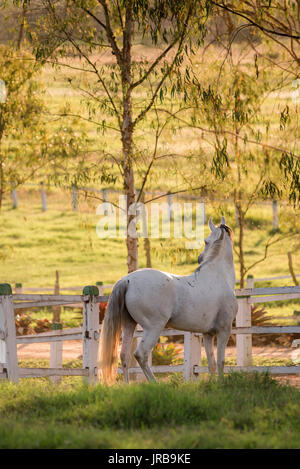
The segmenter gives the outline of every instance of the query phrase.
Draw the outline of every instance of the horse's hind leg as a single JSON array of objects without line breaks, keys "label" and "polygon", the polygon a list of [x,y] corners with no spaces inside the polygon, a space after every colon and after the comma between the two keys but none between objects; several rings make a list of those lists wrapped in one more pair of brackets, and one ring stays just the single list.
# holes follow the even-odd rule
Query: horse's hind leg
[{"label": "horse's hind leg", "polygon": [[217,340],[217,368],[219,379],[223,376],[224,371],[225,359],[225,354],[226,346],[228,342],[230,335],[231,331],[231,327],[230,329],[225,329],[218,333]]},{"label": "horse's hind leg", "polygon": [[149,366],[148,362],[148,358],[153,348],[157,342],[164,325],[161,326],[154,329],[144,329],[143,337],[137,349],[134,354],[135,357],[142,369],[148,381],[152,381],[157,382]]},{"label": "horse's hind leg", "polygon": [[130,355],[131,345],[135,329],[137,324],[129,314],[130,313],[126,313],[122,315],[122,337],[121,360],[124,379],[126,383],[129,383],[129,367]]},{"label": "horse's hind leg", "polygon": [[213,375],[216,371],[216,365],[214,353],[214,336],[209,334],[203,334],[204,344],[207,357],[208,367],[209,372]]}]

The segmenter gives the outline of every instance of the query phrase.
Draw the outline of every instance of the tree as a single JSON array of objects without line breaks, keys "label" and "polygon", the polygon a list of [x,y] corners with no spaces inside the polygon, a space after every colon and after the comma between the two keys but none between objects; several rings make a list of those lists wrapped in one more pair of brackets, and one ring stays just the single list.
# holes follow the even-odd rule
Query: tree
[{"label": "tree", "polygon": [[[135,170],[139,155],[137,148],[137,135],[141,131],[143,122],[154,109],[155,104],[166,101],[169,89],[183,94],[182,65],[186,57],[201,45],[205,32],[205,23],[210,12],[209,8],[205,1],[193,0],[174,0],[167,2],[156,0],[154,2],[129,0],[125,1],[87,0],[63,1],[39,0],[45,10],[38,33],[30,33],[37,59],[43,63],[50,57],[56,64],[63,64],[86,75],[84,91],[88,99],[89,113],[88,120],[92,122],[97,114],[103,117],[95,123],[103,132],[112,130],[119,135],[121,147],[121,157],[117,162],[122,175],[124,192],[127,198],[127,226],[133,229],[127,233],[128,272],[138,269],[138,243],[134,226],[135,214],[128,209],[136,204],[135,185]],[[159,44],[161,48],[153,60],[143,59],[133,61],[133,46],[142,39],[150,41],[154,45]],[[103,65],[97,58],[102,51],[111,51],[112,56],[109,65]],[[65,57],[71,53],[79,57],[81,65],[71,65]]]},{"label": "tree", "polygon": [[63,164],[66,169],[66,162],[70,163],[80,152],[80,145],[82,141],[82,136],[76,137],[72,129],[59,126],[50,130],[47,124],[45,105],[43,99],[43,90],[37,80],[37,76],[39,68],[29,53],[18,51],[10,46],[0,46],[1,93],[0,102],[0,210],[1,208],[4,194],[29,181],[38,174],[44,178],[56,175]]},{"label": "tree", "polygon": [[239,261],[240,271],[240,285],[243,289],[246,274],[259,263],[266,259],[271,246],[282,241],[285,237],[292,238],[296,233],[289,224],[282,233],[271,232],[266,244],[262,258],[249,265],[245,258],[244,240],[247,214],[254,203],[268,196],[275,197],[292,197],[295,192],[294,187],[289,187],[283,179],[280,170],[286,158],[298,161],[299,156],[288,148],[294,148],[294,135],[299,133],[297,107],[289,109],[286,105],[278,115],[276,124],[269,118],[265,117],[266,100],[271,94],[285,87],[289,80],[289,74],[279,68],[271,73],[268,61],[253,53],[252,43],[249,39],[233,49],[232,44],[223,43],[227,60],[216,65],[215,76],[207,87],[202,85],[202,72],[199,76],[194,72],[188,101],[195,114],[190,125],[210,134],[210,143],[214,149],[210,165],[210,171],[219,182],[216,193],[223,198],[232,198],[236,212],[238,235],[238,242],[234,249]]},{"label": "tree", "polygon": [[300,5],[298,0],[289,0],[285,1],[277,0],[263,0],[258,2],[254,0],[232,1],[216,1],[212,0],[212,4],[218,8],[242,20],[246,20],[246,23],[239,25],[239,29],[243,29],[252,27],[260,31],[268,37],[275,41],[282,46],[286,48],[285,39],[291,40],[287,48],[294,59],[299,65],[299,50],[297,51],[300,41]]}]

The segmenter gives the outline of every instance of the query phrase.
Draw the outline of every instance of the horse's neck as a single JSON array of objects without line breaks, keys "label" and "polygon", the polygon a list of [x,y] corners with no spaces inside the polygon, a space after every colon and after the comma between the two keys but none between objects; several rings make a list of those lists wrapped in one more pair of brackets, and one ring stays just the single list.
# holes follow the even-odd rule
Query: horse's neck
[{"label": "horse's neck", "polygon": [[221,265],[223,272],[225,279],[226,277],[227,282],[234,291],[236,279],[234,264],[232,258],[232,262],[223,262]]},{"label": "horse's neck", "polygon": [[223,262],[224,269],[226,270],[228,274],[228,278],[229,278],[233,285],[233,289],[235,288],[235,284],[236,278],[234,264],[233,253],[233,249],[231,240],[227,239],[226,242],[226,246],[224,251]]},{"label": "horse's neck", "polygon": [[233,251],[231,241],[228,239],[226,239],[224,249],[220,253],[217,260],[220,264],[216,267],[223,271],[224,276],[231,287],[234,291],[236,278],[235,272],[233,256]]},{"label": "horse's neck", "polygon": [[[230,287],[234,290],[236,278],[234,265],[233,258],[233,253],[232,248],[231,241],[228,240],[224,250],[221,250],[219,254],[211,261],[207,262],[206,266],[202,265],[205,267],[213,274],[214,272],[219,274],[221,272],[224,278]],[[202,270],[203,274],[205,275],[205,270]]]}]

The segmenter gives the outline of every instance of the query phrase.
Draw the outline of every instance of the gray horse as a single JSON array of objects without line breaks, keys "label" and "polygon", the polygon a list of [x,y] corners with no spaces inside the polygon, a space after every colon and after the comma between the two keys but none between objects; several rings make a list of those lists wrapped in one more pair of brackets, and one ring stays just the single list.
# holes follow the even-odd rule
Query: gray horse
[{"label": "gray horse", "polygon": [[152,269],[142,269],[126,275],[116,283],[111,294],[101,333],[99,352],[99,374],[106,383],[113,383],[116,377],[118,356],[118,346],[122,329],[121,361],[125,382],[129,382],[129,366],[131,343],[137,323],[143,327],[143,336],[134,354],[148,381],[156,381],[148,363],[148,357],[159,338],[163,329],[167,328],[202,333],[208,362],[208,367],[211,374],[216,373],[216,364],[214,354],[214,336],[217,336],[217,369],[219,377],[224,373],[225,349],[231,332],[232,322],[236,315],[238,307],[234,291],[235,285],[235,273],[233,260],[232,231],[226,224],[225,218],[222,216],[221,223],[217,228],[209,219],[210,234],[205,240],[205,248],[198,258],[199,266],[192,275],[184,276],[176,275]]}]

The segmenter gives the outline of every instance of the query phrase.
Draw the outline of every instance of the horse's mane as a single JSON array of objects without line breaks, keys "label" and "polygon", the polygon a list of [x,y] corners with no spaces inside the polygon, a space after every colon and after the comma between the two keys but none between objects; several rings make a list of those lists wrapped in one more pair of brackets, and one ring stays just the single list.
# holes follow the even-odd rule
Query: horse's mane
[{"label": "horse's mane", "polygon": [[220,224],[218,227],[225,230],[229,236],[232,242],[233,242],[233,230],[228,226],[224,224]]},{"label": "horse's mane", "polygon": [[217,227],[222,229],[222,234],[218,240],[214,242],[211,248],[209,253],[209,257],[201,264],[199,266],[195,271],[195,272],[199,272],[202,266],[212,261],[219,253],[223,239],[224,239],[224,232],[226,232],[229,236],[232,243],[233,243],[233,230],[228,226],[224,224],[217,225],[219,226]]}]

